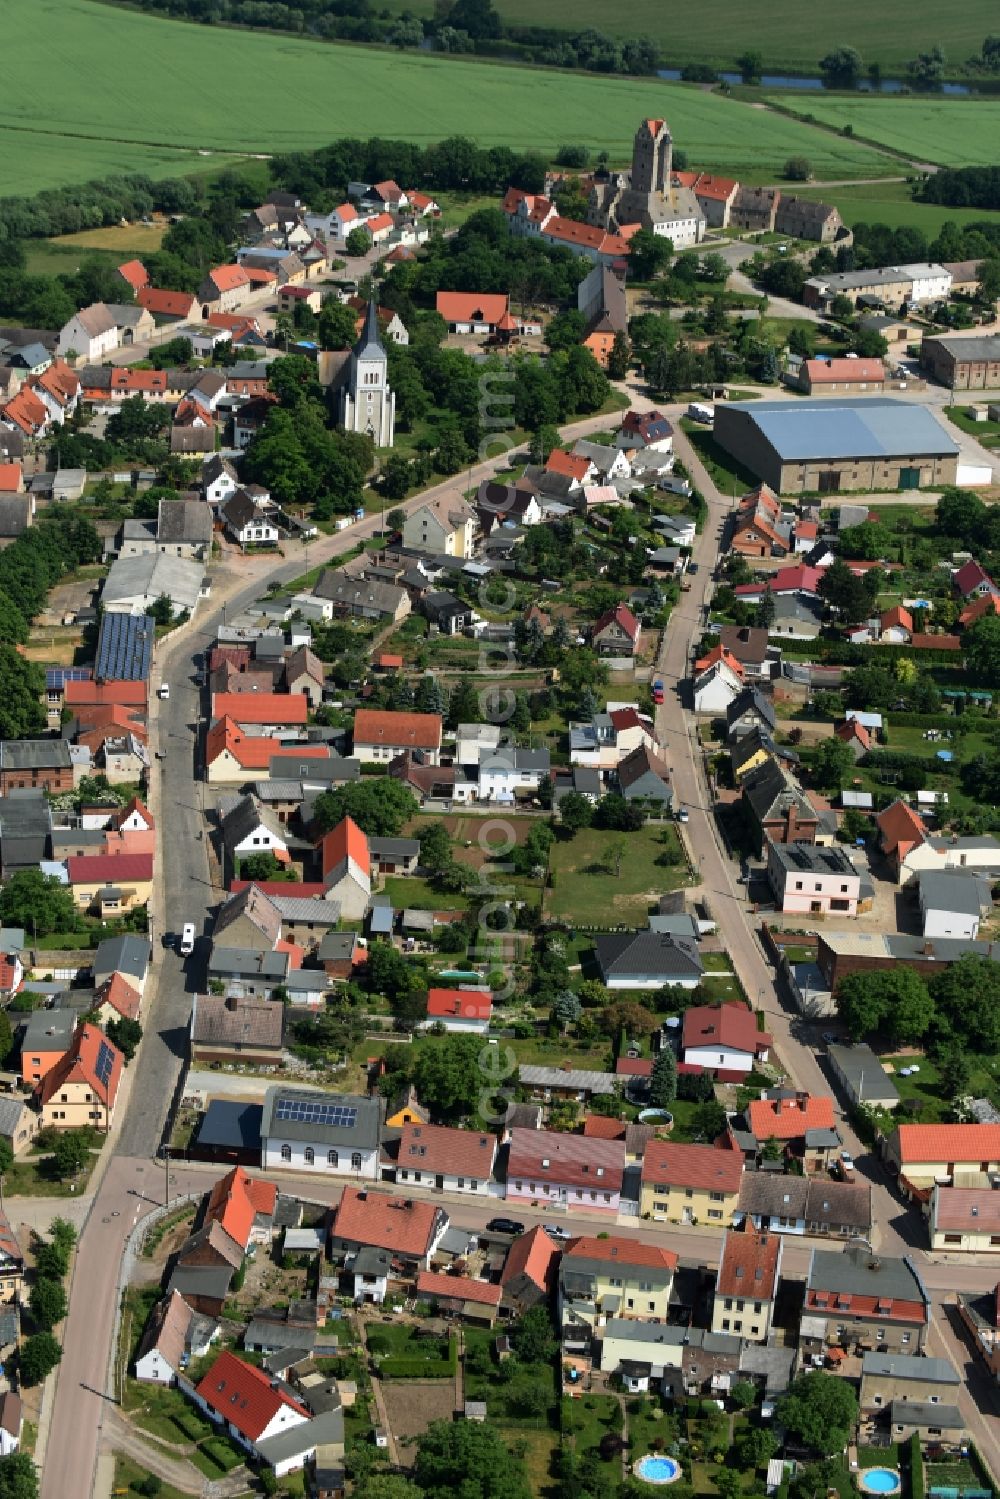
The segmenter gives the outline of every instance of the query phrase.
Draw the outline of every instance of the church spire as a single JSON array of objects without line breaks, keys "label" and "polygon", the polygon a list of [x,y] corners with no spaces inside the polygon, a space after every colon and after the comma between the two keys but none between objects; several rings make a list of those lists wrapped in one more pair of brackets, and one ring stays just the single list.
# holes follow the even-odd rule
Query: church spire
[{"label": "church spire", "polygon": [[385,358],[385,351],[382,344],[377,314],[377,306],[373,297],[369,302],[362,331],[354,350],[356,357],[362,357],[368,354],[378,354]]}]

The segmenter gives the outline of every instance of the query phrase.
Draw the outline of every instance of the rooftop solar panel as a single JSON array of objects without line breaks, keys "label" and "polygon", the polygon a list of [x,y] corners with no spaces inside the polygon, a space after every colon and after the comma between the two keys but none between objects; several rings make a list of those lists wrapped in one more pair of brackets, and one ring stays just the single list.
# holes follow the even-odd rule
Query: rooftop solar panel
[{"label": "rooftop solar panel", "polygon": [[309,1101],[301,1098],[281,1098],[275,1107],[274,1118],[280,1120],[312,1123],[343,1128],[353,1128],[357,1120],[358,1110],[356,1106]]},{"label": "rooftop solar panel", "polygon": [[134,616],[110,610],[102,615],[95,668],[99,680],[146,680],[149,674],[156,622],[148,615]]},{"label": "rooftop solar panel", "polygon": [[107,1089],[114,1064],[114,1054],[107,1042],[102,1041],[99,1048],[95,1068],[96,1076],[103,1086]]}]

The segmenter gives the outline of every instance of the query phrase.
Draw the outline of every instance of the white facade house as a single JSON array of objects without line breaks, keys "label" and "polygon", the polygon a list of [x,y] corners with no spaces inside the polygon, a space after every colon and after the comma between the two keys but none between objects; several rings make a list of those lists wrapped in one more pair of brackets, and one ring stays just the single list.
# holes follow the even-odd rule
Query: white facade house
[{"label": "white facade house", "polygon": [[958,871],[965,870],[992,878],[1000,874],[1000,841],[990,835],[952,838],[930,837],[912,849],[900,863],[900,883],[904,884],[924,871]]},{"label": "white facade house", "polygon": [[899,280],[912,279],[912,290],[907,300],[912,304],[928,301],[939,301],[946,300],[950,294],[953,280],[951,273],[941,264],[933,263],[914,263],[899,267]]},{"label": "white facade house", "polygon": [[920,874],[918,883],[923,936],[930,938],[952,938],[972,941],[978,938],[982,915],[993,907],[989,882],[980,875],[955,870],[946,872],[926,871]]},{"label": "white facade house", "polygon": [[202,482],[206,500],[216,509],[240,488],[235,469],[227,460],[216,455],[211,455],[203,466]]},{"label": "white facade house", "polygon": [[399,1143],[396,1172],[396,1183],[487,1197],[498,1148],[497,1136],[487,1133],[421,1123],[404,1124]]},{"label": "white facade house", "polygon": [[381,1131],[381,1101],[361,1096],[306,1092],[276,1085],[266,1092],[261,1125],[261,1158],[263,1168],[293,1170],[306,1173],[372,1181],[378,1180]]},{"label": "white facade house", "polygon": [[513,803],[518,791],[536,791],[541,780],[550,773],[550,754],[548,749],[536,750],[513,748],[498,751],[494,754],[486,756],[479,763],[478,799]]},{"label": "white facade house", "polygon": [[135,1377],[142,1381],[170,1387],[176,1383],[178,1374],[192,1357],[199,1358],[206,1355],[222,1330],[218,1323],[194,1311],[178,1290],[174,1291],[154,1308],[140,1343],[135,1363]]},{"label": "white facade house", "polygon": [[743,682],[724,661],[716,661],[694,681],[694,712],[701,714],[723,714],[743,689]]}]

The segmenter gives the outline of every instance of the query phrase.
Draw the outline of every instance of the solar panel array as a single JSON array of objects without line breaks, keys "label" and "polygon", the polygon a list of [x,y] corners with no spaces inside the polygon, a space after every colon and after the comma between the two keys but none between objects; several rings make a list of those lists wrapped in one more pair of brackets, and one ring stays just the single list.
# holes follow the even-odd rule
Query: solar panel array
[{"label": "solar panel array", "polygon": [[102,1041],[99,1048],[95,1069],[96,1076],[104,1087],[108,1087],[114,1064],[114,1053],[107,1041]]},{"label": "solar panel array", "polygon": [[46,669],[46,686],[50,689],[63,688],[68,681],[88,681],[92,679],[92,670],[88,667],[58,667]]},{"label": "solar panel array", "polygon": [[124,613],[108,611],[102,616],[96,655],[95,672],[98,680],[146,680],[149,675],[156,622],[148,615],[132,616]]},{"label": "solar panel array", "polygon": [[357,1120],[358,1110],[356,1106],[327,1103],[294,1097],[286,1097],[278,1100],[274,1113],[275,1120],[302,1122],[347,1129],[353,1128]]}]

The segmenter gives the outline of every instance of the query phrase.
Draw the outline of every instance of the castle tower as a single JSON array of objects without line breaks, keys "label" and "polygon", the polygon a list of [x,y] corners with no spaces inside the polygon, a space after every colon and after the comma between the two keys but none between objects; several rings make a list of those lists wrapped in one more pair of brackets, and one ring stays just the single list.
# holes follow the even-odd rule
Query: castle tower
[{"label": "castle tower", "polygon": [[370,300],[361,334],[352,352],[347,379],[340,393],[339,422],[346,430],[370,434],[377,447],[392,447],[394,440],[395,395],[388,384],[388,358],[379,331],[376,303]]},{"label": "castle tower", "polygon": [[643,195],[655,193],[663,194],[669,191],[672,162],[672,138],[666,121],[661,119],[645,119],[634,137],[634,143],[630,186],[633,193]]}]

